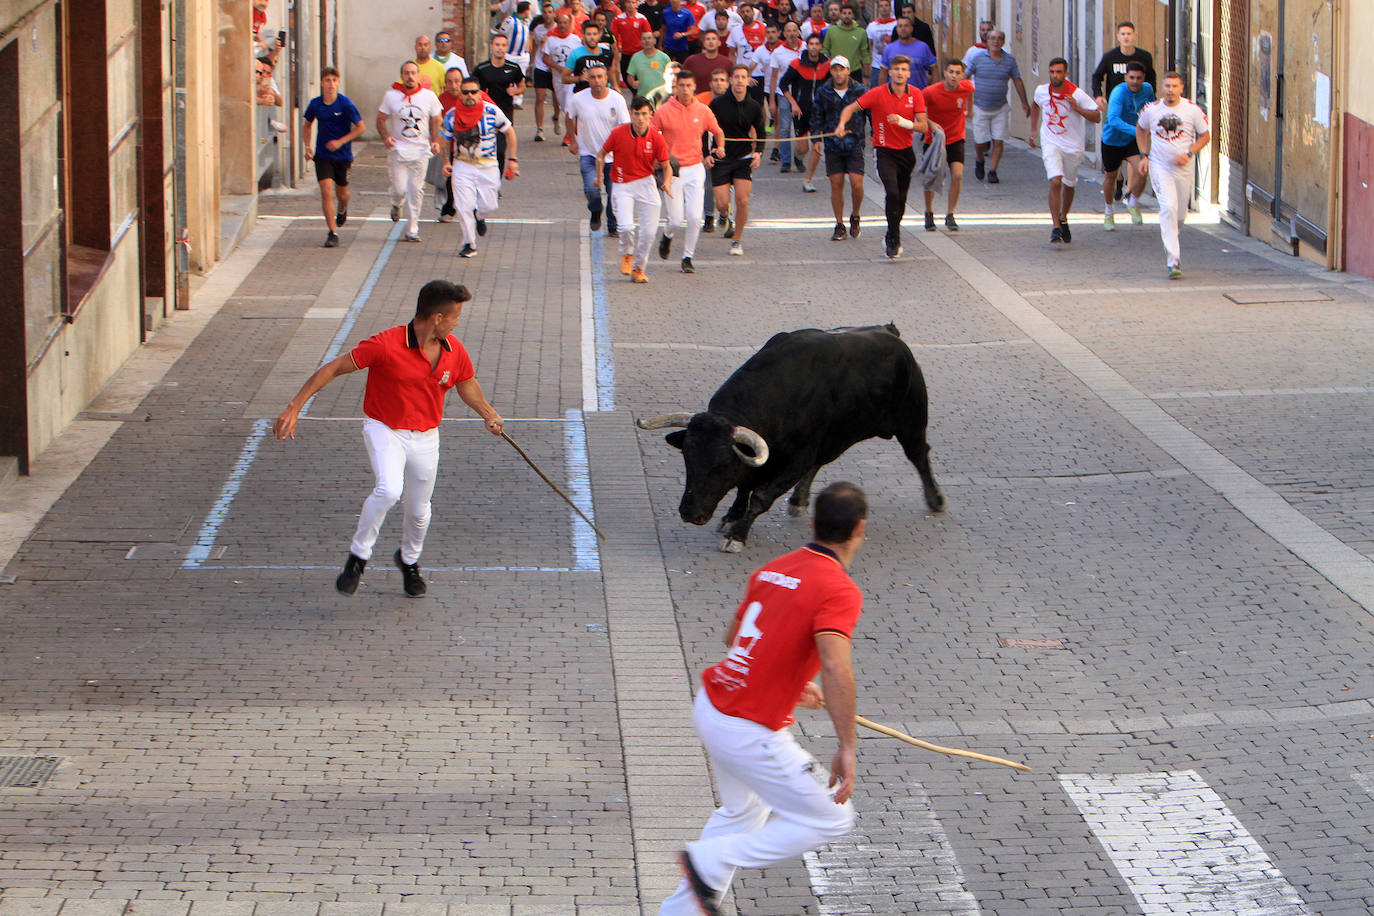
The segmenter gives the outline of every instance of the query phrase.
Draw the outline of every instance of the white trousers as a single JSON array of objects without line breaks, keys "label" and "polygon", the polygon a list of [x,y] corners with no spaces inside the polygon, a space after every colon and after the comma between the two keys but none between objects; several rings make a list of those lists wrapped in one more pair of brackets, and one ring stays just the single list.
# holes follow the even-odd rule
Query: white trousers
[{"label": "white trousers", "polygon": [[[796,856],[852,831],[855,821],[851,802],[838,806],[824,784],[827,774],[785,729],[776,732],[754,722],[724,715],[715,709],[704,690],[699,692],[694,707],[694,723],[709,756],[722,805],[709,818],[698,842],[688,844],[688,852],[701,877],[724,896],[736,868],[761,868]],[[684,880],[659,909],[660,916],[699,913],[692,891]]]},{"label": "white trousers", "polygon": [[663,206],[666,211],[664,235],[672,238],[676,228],[685,226],[685,241],[682,257],[692,257],[701,230],[704,208],[705,169],[702,163],[680,167],[680,175],[672,182],[672,197],[663,196]]},{"label": "white trousers", "polygon": [[634,255],[633,266],[639,269],[645,268],[659,218],[661,197],[653,177],[649,176],[634,181],[612,184],[612,210],[617,214],[619,235],[619,253]]},{"label": "white trousers", "polygon": [[1158,163],[1151,161],[1149,172],[1153,189],[1158,202],[1161,237],[1166,251],[1166,266],[1172,268],[1179,265],[1181,256],[1180,235],[1185,222],[1194,182],[1194,167],[1191,161],[1187,166],[1168,169],[1159,168]]},{"label": "white trousers", "polygon": [[479,167],[463,162],[454,161],[451,182],[454,205],[462,229],[464,243],[476,247],[476,216],[484,218],[497,209],[500,186],[500,175],[498,166]]},{"label": "white trousers", "polygon": [[438,428],[423,432],[393,429],[377,420],[368,417],[363,424],[363,436],[375,477],[374,489],[364,502],[350,552],[361,559],[370,559],[388,509],[403,497],[404,521],[401,549],[402,561],[409,564],[418,562],[431,518],[431,498],[435,484],[439,454]]},{"label": "white trousers", "polygon": [[419,230],[419,217],[424,191],[424,177],[426,173],[427,158],[412,160],[400,160],[393,155],[388,157],[390,181],[390,195],[392,205],[403,205],[403,214],[407,222],[407,234],[417,235]]}]

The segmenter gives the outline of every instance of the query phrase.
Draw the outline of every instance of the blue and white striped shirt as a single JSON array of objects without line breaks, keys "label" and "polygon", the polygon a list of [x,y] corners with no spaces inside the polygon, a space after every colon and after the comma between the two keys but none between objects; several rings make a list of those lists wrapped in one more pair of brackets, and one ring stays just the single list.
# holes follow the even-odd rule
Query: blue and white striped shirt
[{"label": "blue and white striped shirt", "polygon": [[530,54],[530,29],[528,24],[518,16],[511,14],[501,25],[499,31],[508,37],[509,43],[508,55],[519,57]]}]

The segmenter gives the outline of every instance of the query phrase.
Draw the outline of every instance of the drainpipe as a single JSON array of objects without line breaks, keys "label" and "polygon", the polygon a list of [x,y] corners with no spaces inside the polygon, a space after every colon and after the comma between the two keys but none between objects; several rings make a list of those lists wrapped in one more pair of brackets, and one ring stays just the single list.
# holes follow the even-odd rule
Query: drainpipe
[{"label": "drainpipe", "polygon": [[174,307],[177,311],[190,309],[189,276],[190,243],[187,217],[186,126],[187,91],[186,86],[186,16],[185,3],[193,0],[173,0],[171,7],[172,13],[173,88],[174,104],[173,157],[174,211],[173,218],[176,240],[174,246]]}]

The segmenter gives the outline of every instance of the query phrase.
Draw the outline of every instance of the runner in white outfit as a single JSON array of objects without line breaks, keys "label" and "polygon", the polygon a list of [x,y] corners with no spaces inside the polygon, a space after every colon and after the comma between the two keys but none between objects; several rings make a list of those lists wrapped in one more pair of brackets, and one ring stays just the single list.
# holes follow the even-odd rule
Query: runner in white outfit
[{"label": "runner in white outfit", "polygon": [[1142,154],[1139,169],[1142,174],[1148,172],[1159,206],[1160,230],[1167,257],[1166,263],[1170,279],[1181,278],[1180,234],[1185,221],[1194,183],[1196,154],[1211,141],[1207,117],[1196,104],[1182,97],[1183,81],[1177,72],[1168,72],[1162,80],[1162,97],[1142,110],[1137,126],[1137,144]]},{"label": "runner in white outfit", "polygon": [[393,222],[404,213],[407,220],[406,241],[420,242],[418,222],[424,189],[424,177],[429,157],[439,153],[439,123],[443,113],[438,97],[432,91],[419,87],[419,67],[412,61],[407,61],[401,68],[401,80],[385,93],[379,108],[376,127],[387,149]]},{"label": "runner in white outfit", "polygon": [[[443,124],[444,135],[454,142],[454,159],[444,170],[450,176],[454,206],[463,232],[464,244],[459,253],[461,257],[472,257],[476,252],[476,236],[485,233],[485,217],[497,209],[501,177],[497,163],[496,137],[498,132],[505,135],[507,146],[507,178],[514,179],[519,173],[515,132],[511,123],[496,105],[481,98],[480,84],[474,76],[462,79],[460,104],[446,113]],[[460,117],[470,111],[477,117]],[[480,106],[480,115],[472,111]]]}]

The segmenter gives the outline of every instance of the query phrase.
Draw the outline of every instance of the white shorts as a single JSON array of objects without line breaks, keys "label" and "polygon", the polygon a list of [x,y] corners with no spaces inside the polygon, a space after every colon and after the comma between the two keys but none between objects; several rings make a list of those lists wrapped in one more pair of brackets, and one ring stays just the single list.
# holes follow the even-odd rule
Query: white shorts
[{"label": "white shorts", "polygon": [[1004,141],[1007,137],[1009,132],[1010,112],[1010,104],[1004,104],[1001,108],[993,110],[987,110],[974,106],[972,124],[975,144],[981,144],[993,141]]},{"label": "white shorts", "polygon": [[555,73],[552,74],[554,82],[555,92],[555,98],[561,111],[566,114],[569,108],[572,97],[574,93],[574,84],[563,83],[559,74]]},{"label": "white shorts", "polygon": [[521,55],[509,54],[508,59],[520,68],[521,72],[528,76],[529,72],[530,58],[530,54],[519,54]]},{"label": "white shorts", "polygon": [[1052,179],[1057,177],[1062,179],[1062,184],[1067,187],[1074,187],[1078,179],[1078,170],[1084,158],[1084,151],[1069,152],[1053,144],[1046,144],[1042,142],[1042,158],[1048,179]]}]

